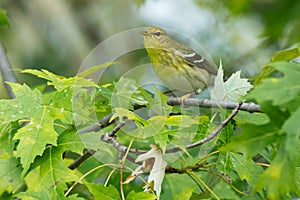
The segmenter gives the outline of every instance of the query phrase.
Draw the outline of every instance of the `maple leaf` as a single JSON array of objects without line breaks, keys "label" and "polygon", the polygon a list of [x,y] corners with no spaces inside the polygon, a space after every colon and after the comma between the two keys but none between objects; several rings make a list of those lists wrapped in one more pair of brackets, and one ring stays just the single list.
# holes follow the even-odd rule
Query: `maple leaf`
[{"label": "maple leaf", "polygon": [[156,145],[152,144],[151,143],[151,148],[148,152],[137,157],[136,162],[140,162],[143,161],[142,165],[138,166],[134,172],[127,179],[124,183],[125,184],[129,183],[131,181],[138,175],[142,173],[146,170],[150,169],[150,173],[147,181],[147,185],[144,187],[145,191],[149,191],[153,189],[156,193],[157,196],[160,196],[161,190],[161,185],[163,181],[165,174],[165,169],[167,165],[167,162],[163,159],[163,155],[161,149],[159,149]]},{"label": "maple leaf", "polygon": [[222,65],[221,63],[215,80],[215,81],[213,89],[211,91],[211,99],[213,100],[217,100],[234,101],[232,102],[240,101],[242,97],[246,95],[248,91],[252,88],[252,86],[248,81],[248,79],[240,77],[241,71],[234,72],[224,83],[223,78],[224,74],[223,72]]}]

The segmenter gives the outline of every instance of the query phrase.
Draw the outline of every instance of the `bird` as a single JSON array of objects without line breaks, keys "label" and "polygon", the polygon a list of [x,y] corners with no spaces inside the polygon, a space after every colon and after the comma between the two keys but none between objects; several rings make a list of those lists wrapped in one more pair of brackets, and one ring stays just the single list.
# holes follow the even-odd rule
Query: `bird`
[{"label": "bird", "polygon": [[[207,59],[202,56],[195,51],[184,44],[177,41],[173,39],[168,35],[166,31],[161,28],[154,26],[149,26],[142,31],[143,39],[144,46],[147,52],[153,67],[155,73],[169,89],[174,90],[188,92],[192,92],[199,94],[205,88],[213,85],[215,77],[217,73],[216,67],[210,63]],[[184,98],[191,96],[190,94]]]}]

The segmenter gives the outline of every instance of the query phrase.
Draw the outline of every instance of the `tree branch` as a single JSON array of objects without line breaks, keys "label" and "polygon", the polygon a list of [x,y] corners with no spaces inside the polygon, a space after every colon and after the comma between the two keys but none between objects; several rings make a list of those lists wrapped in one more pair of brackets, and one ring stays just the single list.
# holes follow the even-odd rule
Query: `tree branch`
[{"label": "tree branch", "polygon": [[[242,104],[243,103],[239,103],[229,116],[219,125],[217,129],[216,129],[210,134],[203,139],[199,141],[186,146],[185,148],[188,149],[195,148],[193,147],[199,146],[205,143],[206,143],[216,137],[229,122],[238,112]],[[128,148],[127,146],[120,144],[117,140],[115,136],[116,135],[111,133],[114,131],[107,133],[106,134],[101,136],[101,140],[108,143],[112,144],[115,148],[122,152],[126,152]],[[140,154],[145,153],[149,150],[144,150],[131,148],[129,151],[131,153]],[[183,150],[179,148],[173,148],[172,149],[168,149],[167,148],[166,153],[173,153]],[[112,136],[109,135],[112,134]]]},{"label": "tree branch", "polygon": [[171,166],[167,166],[165,170],[166,173],[174,173],[183,174],[187,173],[187,171],[199,172],[200,171],[205,171],[209,173],[213,174],[218,177],[222,179],[228,183],[228,184],[232,184],[232,181],[228,175],[224,173],[214,173],[210,172],[207,170],[200,169],[204,167],[204,165],[202,164],[197,164],[199,165],[191,166],[187,166],[180,169],[179,168],[175,168]]},{"label": "tree branch", "polygon": [[[232,109],[236,108],[239,104],[238,102],[217,101],[206,99],[190,98],[186,98],[184,101],[184,105],[187,106],[195,106],[207,108],[217,108],[221,107],[225,109]],[[115,122],[114,120],[110,121],[110,117],[114,114],[112,113],[108,115],[99,120],[98,124],[93,125],[85,128],[78,131],[78,134],[81,134],[91,132],[95,132]],[[240,106],[239,110],[246,111],[251,113],[256,112],[262,113],[263,112],[260,107],[260,106],[254,103],[250,102],[251,103],[242,103]],[[181,105],[180,98],[176,97],[169,97],[167,104],[171,106],[180,105]],[[136,108],[141,108],[140,106]]]},{"label": "tree branch", "polygon": [[[127,146],[123,145],[117,141],[116,137],[110,137],[109,134],[111,133],[107,133],[101,136],[101,140],[104,142],[112,144],[118,151],[122,152],[126,152],[128,148]],[[144,150],[132,148],[130,148],[129,151],[131,153],[138,154],[142,154],[147,152],[149,150]]]},{"label": "tree branch", "polygon": [[165,170],[166,173],[175,173],[182,174],[186,173],[187,170],[189,170],[197,172],[200,170],[198,169],[203,167],[203,164],[199,164],[201,165],[190,166],[184,167],[180,169],[179,168],[175,168],[171,166],[167,166]]},{"label": "tree branch", "polygon": [[81,134],[91,132],[96,132],[102,129],[103,128],[104,128],[115,122],[115,120],[111,120],[110,122],[110,120],[113,114],[114,113],[111,113],[104,117],[100,120],[99,119],[98,123],[91,126],[89,126],[85,128],[78,131],[78,134]]},{"label": "tree branch", "polygon": [[82,163],[90,157],[96,153],[96,151],[94,150],[90,150],[90,149],[88,150],[81,156],[68,166],[69,169],[73,170],[77,168]]},{"label": "tree branch", "polygon": [[[91,156],[95,154],[97,152],[94,150],[88,149],[86,153],[85,153],[68,166],[68,168],[72,170],[76,168],[82,163],[86,160]],[[126,124],[123,122],[121,122],[111,131],[105,134],[106,135],[110,138],[116,138],[116,133]],[[108,125],[109,121],[108,116],[104,117],[102,122],[107,122],[106,125]],[[103,128],[100,126],[104,124],[99,123],[101,124],[96,127],[99,129]],[[109,119],[111,117],[110,115]]]},{"label": "tree branch", "polygon": [[[237,114],[239,110],[244,110],[250,112],[262,112],[259,107],[259,106],[253,103],[249,103],[223,102],[217,104],[216,102],[205,99],[195,99],[189,98],[191,99],[185,99],[184,104],[189,103],[187,104],[195,106],[199,102],[205,103],[206,107],[211,107],[211,105],[217,107],[220,105],[228,108],[232,108],[233,104],[235,107],[229,116],[210,134],[203,139],[199,141],[186,146],[185,149],[190,149],[201,145],[206,143],[216,137],[229,122]],[[102,141],[110,144],[120,152],[126,152],[128,149],[128,152],[136,154],[142,154],[147,152],[149,150],[138,149],[134,148],[130,148],[129,151],[127,146],[121,144],[116,138],[116,134],[126,123],[122,122],[116,126],[112,131],[100,136]],[[98,124],[88,127],[79,131],[79,135],[80,134],[93,131],[98,131],[114,122],[109,120],[113,114],[110,114],[101,119]],[[69,167],[70,169],[74,169],[79,166],[82,162],[95,153],[96,151],[92,150],[88,150],[85,154],[76,160]],[[180,98],[169,97],[170,104],[173,103],[180,105]],[[167,149],[165,153],[174,153],[182,150],[181,148],[175,147],[177,148]]]},{"label": "tree branch", "polygon": [[[9,63],[9,61],[7,57],[6,52],[4,48],[0,42],[0,68],[2,75],[3,80],[8,82],[12,82],[16,83],[17,81],[17,80],[13,72],[12,71],[11,67]],[[15,96],[10,87],[6,84],[4,84],[11,98],[15,98]]]},{"label": "tree branch", "polygon": [[[215,101],[207,99],[191,98],[186,98],[183,103],[186,106],[195,106],[209,108],[217,108],[221,107],[225,109],[232,109],[236,108],[239,104],[238,102],[218,101]],[[261,113],[262,111],[259,105],[256,104],[251,102],[252,103],[242,103],[239,109],[240,110],[247,111],[251,113],[255,112],[259,112]],[[182,104],[179,97],[169,97],[167,104],[171,106],[177,105],[181,105]]]}]

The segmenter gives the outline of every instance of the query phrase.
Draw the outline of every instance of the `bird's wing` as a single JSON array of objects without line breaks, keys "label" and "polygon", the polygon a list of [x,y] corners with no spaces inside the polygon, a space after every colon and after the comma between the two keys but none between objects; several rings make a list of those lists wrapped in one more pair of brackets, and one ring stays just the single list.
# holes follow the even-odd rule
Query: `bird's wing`
[{"label": "bird's wing", "polygon": [[217,71],[215,67],[208,61],[205,58],[194,51],[191,52],[193,53],[185,54],[184,53],[183,57],[189,64],[197,67],[202,68],[209,72],[211,74],[216,75],[217,73]]},{"label": "bird's wing", "polygon": [[177,50],[175,50],[175,54],[182,57],[188,64],[204,69],[210,73],[211,74],[216,75],[217,73],[217,69],[207,60],[192,49],[188,47],[183,44],[176,42],[175,41],[176,47],[177,45],[176,49],[184,49],[184,53]]}]

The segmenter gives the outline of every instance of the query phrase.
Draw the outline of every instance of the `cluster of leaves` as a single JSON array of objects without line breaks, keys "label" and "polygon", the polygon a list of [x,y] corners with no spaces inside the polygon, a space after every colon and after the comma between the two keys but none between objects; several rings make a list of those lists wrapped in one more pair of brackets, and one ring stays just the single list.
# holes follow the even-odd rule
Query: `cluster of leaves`
[{"label": "cluster of leaves", "polygon": [[[42,92],[37,89],[31,89],[25,84],[8,83],[17,98],[0,100],[0,181],[0,197],[6,199],[17,197],[24,199],[111,199],[156,199],[158,194],[163,199],[236,199],[284,199],[300,196],[299,173],[300,153],[298,148],[300,144],[300,127],[298,121],[300,117],[300,81],[299,83],[300,67],[299,63],[278,60],[299,56],[299,47],[276,54],[255,81],[256,85],[246,98],[259,102],[264,113],[249,113],[241,111],[235,118],[235,123],[230,123],[224,127],[220,135],[209,142],[191,149],[185,149],[186,145],[203,139],[219,125],[218,121],[222,121],[231,111],[191,108],[168,105],[166,96],[154,88],[154,95],[148,92],[136,84],[132,79],[122,78],[117,82],[99,86],[84,77],[108,65],[97,66],[70,78],[61,77],[45,70],[28,70],[22,71],[46,80],[52,92]],[[219,70],[216,84],[219,89],[213,88],[212,97],[217,100],[239,100],[251,88],[246,79],[239,79],[239,73],[235,73],[226,83],[222,81],[223,71]],[[111,121],[125,122],[125,126],[119,130],[113,138],[128,148],[124,153],[117,147],[100,140],[103,135],[114,130],[117,124],[109,123],[103,129],[78,135],[79,130],[96,123],[98,119],[112,113]],[[72,171],[68,166],[83,155],[88,148],[97,152]],[[148,179],[135,168],[150,166],[150,174]],[[147,152],[139,156],[128,150],[133,148]],[[131,158],[144,161],[143,165],[133,163]],[[145,162],[151,157],[157,160],[153,164]],[[146,182],[148,193],[144,192],[142,187]],[[174,147],[181,151],[167,152]],[[139,173],[137,178],[132,178],[135,172]]]},{"label": "cluster of leaves", "polygon": [[[298,122],[300,115],[300,84],[299,80],[300,70],[300,64],[293,62],[282,61],[270,63],[265,67],[272,71],[281,73],[281,77],[274,77],[265,79],[247,96],[256,100],[261,106],[268,120],[261,120],[258,118],[241,118],[238,122],[238,126],[243,129],[243,133],[233,138],[232,143],[227,146],[227,150],[238,151],[251,158],[258,155],[260,156],[259,160],[264,163],[267,163],[268,168],[259,176],[255,185],[256,191],[266,187],[268,188],[268,195],[270,199],[292,199],[291,192],[300,197],[299,173],[300,161],[300,153],[299,149],[300,141],[300,127]],[[289,56],[291,51],[287,51]]]}]

